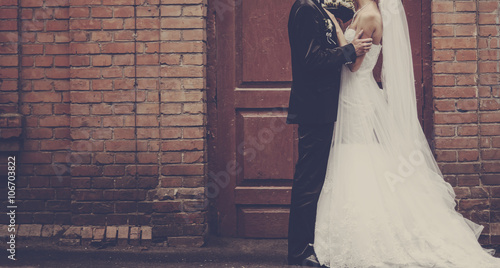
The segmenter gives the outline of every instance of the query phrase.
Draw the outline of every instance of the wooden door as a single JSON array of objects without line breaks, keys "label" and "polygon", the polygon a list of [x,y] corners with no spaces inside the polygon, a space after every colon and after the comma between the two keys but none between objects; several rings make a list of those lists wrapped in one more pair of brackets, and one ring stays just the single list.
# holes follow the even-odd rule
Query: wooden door
[{"label": "wooden door", "polygon": [[[285,121],[291,83],[291,64],[287,28],[289,12],[294,0],[210,0],[209,4],[208,29],[208,88],[209,160],[207,194],[214,202],[211,224],[220,235],[259,238],[287,238],[288,222],[288,211],[294,167],[297,156],[297,141],[296,126],[286,125]],[[420,1],[405,0],[405,5],[411,5],[409,17],[411,31],[417,33],[413,44],[415,67],[422,70],[421,25],[421,9]],[[419,96],[423,94],[421,72],[416,71]],[[419,107],[423,107],[423,98],[419,97]]]}]

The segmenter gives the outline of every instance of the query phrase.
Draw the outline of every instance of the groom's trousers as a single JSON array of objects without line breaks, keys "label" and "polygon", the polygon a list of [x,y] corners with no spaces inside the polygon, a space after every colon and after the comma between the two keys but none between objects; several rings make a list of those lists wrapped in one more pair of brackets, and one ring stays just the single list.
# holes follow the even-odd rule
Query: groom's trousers
[{"label": "groom's trousers", "polygon": [[314,243],[314,235],[317,205],[319,197],[325,178],[327,166],[333,133],[334,122],[326,124],[299,124],[298,128],[299,140],[298,144],[299,158],[296,164],[293,182],[289,221],[288,244],[288,257],[299,257],[304,251],[309,243]]}]

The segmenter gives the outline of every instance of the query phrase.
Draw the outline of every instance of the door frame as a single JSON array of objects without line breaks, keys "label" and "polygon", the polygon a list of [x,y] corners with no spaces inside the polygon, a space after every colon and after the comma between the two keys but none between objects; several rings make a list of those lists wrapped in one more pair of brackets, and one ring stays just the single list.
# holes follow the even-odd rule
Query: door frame
[{"label": "door frame", "polygon": [[[207,154],[206,184],[213,183],[213,181],[208,175],[209,171],[216,171],[218,166],[217,157],[217,149],[218,143],[217,136],[218,114],[217,105],[217,45],[216,12],[220,12],[220,5],[217,7],[218,0],[208,0],[208,4],[206,24],[207,41],[206,50],[207,59],[206,72],[206,92],[207,114],[206,122]],[[423,92],[422,115],[422,123],[424,132],[433,149],[434,128],[433,111],[432,64],[432,47],[431,43],[432,39],[431,22],[431,0],[420,0],[422,9],[421,18],[421,44],[422,66],[422,87]],[[220,234],[219,225],[219,207],[222,202],[220,194],[213,198],[209,198],[208,213],[207,217],[210,234]],[[241,3],[242,0],[234,0],[236,4]]]}]

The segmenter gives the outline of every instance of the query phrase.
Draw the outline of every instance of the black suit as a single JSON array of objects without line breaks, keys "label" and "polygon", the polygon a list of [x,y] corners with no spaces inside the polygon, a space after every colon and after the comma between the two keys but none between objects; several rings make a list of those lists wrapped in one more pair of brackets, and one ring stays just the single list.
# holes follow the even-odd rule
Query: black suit
[{"label": "black suit", "polygon": [[[328,16],[316,0],[297,0],[291,10],[288,25],[288,30],[291,49],[292,69],[293,82],[290,97],[287,123],[294,124],[299,124],[299,159],[296,165],[293,184],[289,224],[288,252],[289,258],[300,256],[309,243],[314,243],[314,228],[318,198],[324,181],[333,131],[333,125],[337,116],[340,81],[340,71],[343,64],[355,61],[356,57],[354,46],[350,44],[339,48],[335,28],[328,30],[327,24]],[[331,37],[327,36],[330,31]]]}]

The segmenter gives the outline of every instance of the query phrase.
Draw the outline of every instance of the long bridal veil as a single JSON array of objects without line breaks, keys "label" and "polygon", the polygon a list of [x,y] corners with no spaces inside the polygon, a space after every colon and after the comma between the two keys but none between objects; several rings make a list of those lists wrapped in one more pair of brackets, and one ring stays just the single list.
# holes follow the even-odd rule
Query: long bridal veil
[{"label": "long bridal veil", "polygon": [[318,204],[314,248],[321,263],[331,267],[462,267],[466,268],[489,267],[500,267],[500,260],[490,256],[494,252],[484,250],[477,241],[483,227],[465,218],[455,210],[456,203],[454,190],[443,178],[420,125],[417,112],[412,58],[408,26],[404,9],[401,0],[379,0],[379,6],[383,22],[383,37],[382,41],[383,63],[382,72],[383,90],[379,89],[371,73],[379,53],[372,52],[376,46],[367,54],[359,71],[352,73],[344,66],[342,72],[338,116],[325,181]]}]

